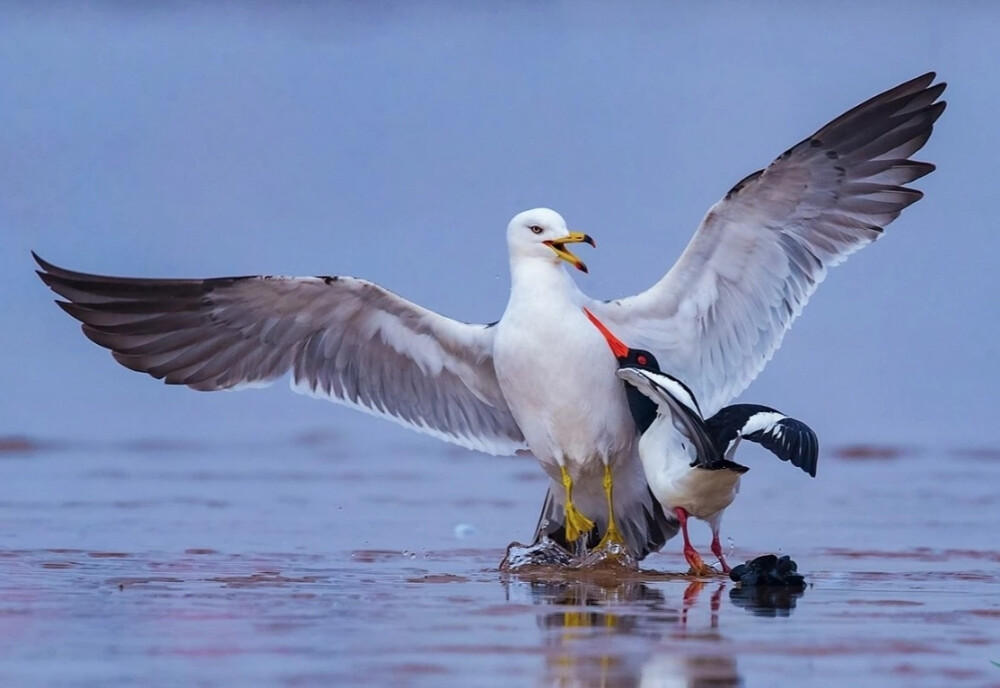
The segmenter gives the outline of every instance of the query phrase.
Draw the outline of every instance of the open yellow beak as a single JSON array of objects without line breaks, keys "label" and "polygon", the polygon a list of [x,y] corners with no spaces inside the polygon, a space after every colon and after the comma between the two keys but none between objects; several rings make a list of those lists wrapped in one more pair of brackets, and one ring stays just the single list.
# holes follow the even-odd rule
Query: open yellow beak
[{"label": "open yellow beak", "polygon": [[587,266],[576,256],[565,248],[565,244],[576,243],[586,243],[596,248],[596,244],[592,237],[584,233],[578,232],[571,232],[565,237],[553,240],[548,240],[543,242],[555,252],[558,257],[566,261],[584,273],[588,272]]}]

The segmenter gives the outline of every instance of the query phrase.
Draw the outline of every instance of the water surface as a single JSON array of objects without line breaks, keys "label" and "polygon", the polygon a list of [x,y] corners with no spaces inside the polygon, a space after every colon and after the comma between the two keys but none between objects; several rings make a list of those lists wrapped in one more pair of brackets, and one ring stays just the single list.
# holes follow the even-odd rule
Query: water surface
[{"label": "water surface", "polygon": [[[998,523],[998,462],[991,452],[829,451],[815,481],[766,456],[757,457],[722,531],[734,541],[733,562],[770,550],[793,555],[811,585],[800,595],[745,596],[725,579],[688,579],[677,540],[643,563],[644,571],[615,581],[509,577],[496,570],[508,541],[528,538],[545,483],[531,459],[488,459],[448,450],[421,453],[418,445],[377,453],[321,433],[262,445],[229,447],[154,441],[107,446],[41,446],[35,441],[6,441],[0,460],[0,640],[0,680],[4,685],[75,686],[144,685],[452,685],[707,686],[770,685],[793,676],[809,685],[1000,686],[1000,623],[1000,551],[984,526]],[[708,529],[696,526],[694,536],[707,551]]]}]

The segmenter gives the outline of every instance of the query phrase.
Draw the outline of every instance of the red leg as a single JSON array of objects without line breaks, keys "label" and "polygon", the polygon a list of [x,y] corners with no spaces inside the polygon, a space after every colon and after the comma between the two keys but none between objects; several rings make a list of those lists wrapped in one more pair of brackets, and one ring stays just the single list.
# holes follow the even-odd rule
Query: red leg
[{"label": "red leg", "polygon": [[685,590],[683,596],[683,601],[680,620],[681,626],[686,626],[687,622],[688,614],[689,609],[693,608],[696,604],[699,593],[707,585],[701,581],[691,581]]},{"label": "red leg", "polygon": [[712,594],[710,602],[711,618],[710,624],[712,628],[717,628],[721,597],[726,585],[721,582],[716,591]]},{"label": "red leg", "polygon": [[679,521],[681,526],[684,542],[684,547],[683,552],[686,560],[694,571],[696,575],[703,575],[708,569],[702,558],[691,544],[688,533],[687,524],[688,514],[682,507],[676,507],[673,510]]},{"label": "red leg", "polygon": [[732,570],[725,560],[719,538],[719,534],[717,530],[713,530],[713,538],[711,546],[711,549],[713,553],[718,559],[722,567],[723,573],[728,573]]}]

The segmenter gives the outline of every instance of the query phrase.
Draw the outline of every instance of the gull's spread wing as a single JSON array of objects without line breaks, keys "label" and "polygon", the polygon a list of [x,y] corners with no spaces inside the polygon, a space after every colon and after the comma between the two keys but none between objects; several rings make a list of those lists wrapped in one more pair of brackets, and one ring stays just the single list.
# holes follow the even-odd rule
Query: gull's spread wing
[{"label": "gull's spread wing", "polygon": [[931,85],[936,75],[930,72],[879,95],[850,110],[777,158],[767,169],[753,173],[737,184],[710,210],[676,265],[652,288],[633,297],[587,306],[630,346],[654,351],[663,370],[685,382],[693,391],[707,417],[747,387],[778,348],[783,337],[829,268],[880,236],[883,228],[923,195],[905,185],[933,171],[933,165],[908,159],[926,143],[946,103],[937,101],[946,84]]},{"label": "gull's spread wing", "polygon": [[66,300],[56,302],[81,323],[85,336],[111,351],[119,364],[173,384],[181,384],[203,391],[266,385],[291,372],[292,388],[392,419],[409,427],[470,448],[494,454],[510,454],[526,445],[498,386],[492,362],[493,328],[462,323],[421,308],[370,282],[350,277],[238,277],[199,280],[117,278],[67,271],[35,257],[42,269],[38,274],[51,289]]}]

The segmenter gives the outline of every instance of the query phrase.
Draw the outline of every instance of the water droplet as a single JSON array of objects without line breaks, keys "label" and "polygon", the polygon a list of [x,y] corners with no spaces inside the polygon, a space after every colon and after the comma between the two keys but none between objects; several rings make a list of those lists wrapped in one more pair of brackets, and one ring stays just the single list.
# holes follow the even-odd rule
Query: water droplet
[{"label": "water droplet", "polygon": [[455,526],[453,531],[456,538],[463,539],[470,537],[476,534],[477,530],[472,524],[460,523]]}]

